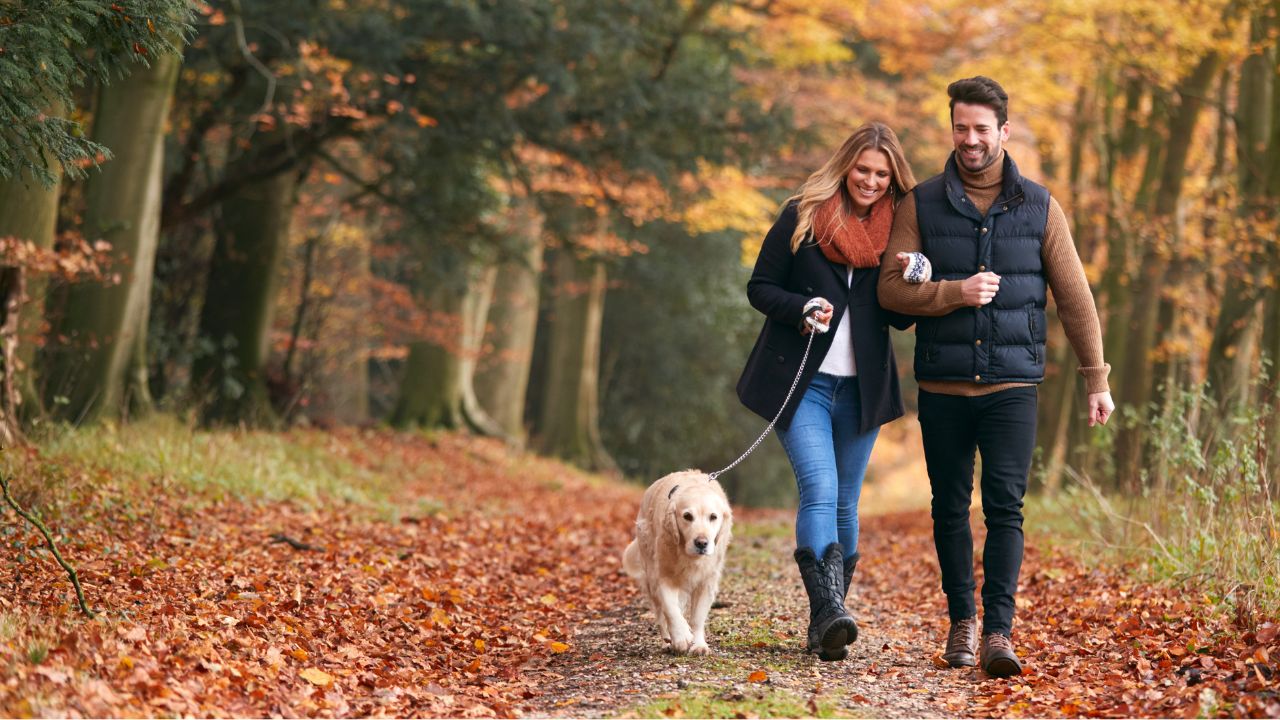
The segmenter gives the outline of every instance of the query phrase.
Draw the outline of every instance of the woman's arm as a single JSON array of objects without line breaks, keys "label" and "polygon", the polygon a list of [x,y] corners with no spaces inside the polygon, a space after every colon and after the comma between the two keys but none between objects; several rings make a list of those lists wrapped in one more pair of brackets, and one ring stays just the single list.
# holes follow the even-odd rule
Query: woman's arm
[{"label": "woman's arm", "polygon": [[797,222],[797,211],[794,203],[788,205],[768,233],[763,243],[747,288],[748,299],[752,307],[770,318],[788,325],[798,327],[802,321],[803,309],[809,297],[790,291],[786,287],[794,260],[790,247],[791,237]]}]

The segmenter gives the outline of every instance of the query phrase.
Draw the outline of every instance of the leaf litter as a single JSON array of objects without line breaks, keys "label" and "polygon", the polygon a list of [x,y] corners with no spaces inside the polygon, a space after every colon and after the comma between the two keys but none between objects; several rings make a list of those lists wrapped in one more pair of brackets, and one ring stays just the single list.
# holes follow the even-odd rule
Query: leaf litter
[{"label": "leaf litter", "polygon": [[1280,645],[1275,618],[1245,628],[1188,588],[1140,584],[1126,568],[1092,568],[1060,550],[1030,544],[1023,570],[1014,637],[1027,671],[1007,681],[934,665],[947,626],[927,512],[865,517],[853,606],[862,634],[846,662],[822,663],[801,653],[806,605],[790,556],[789,513],[744,510],[709,633],[714,655],[686,659],[667,654],[618,558],[628,539],[642,488],[603,481],[554,462],[511,451],[497,442],[459,436],[338,429],[326,442],[358,469],[398,476],[388,493],[397,508],[430,508],[391,522],[336,498],[308,504],[241,499],[195,502],[186,492],[160,480],[124,514],[100,510],[91,494],[60,510],[57,526],[101,617],[84,621],[70,604],[67,578],[41,557],[37,541],[12,530],[3,536],[11,551],[0,564],[0,617],[18,628],[0,635],[0,715],[11,716],[588,716],[624,714],[646,702],[703,686],[731,702],[783,691],[801,697],[814,714],[831,702],[843,713],[886,717],[1280,716]]}]

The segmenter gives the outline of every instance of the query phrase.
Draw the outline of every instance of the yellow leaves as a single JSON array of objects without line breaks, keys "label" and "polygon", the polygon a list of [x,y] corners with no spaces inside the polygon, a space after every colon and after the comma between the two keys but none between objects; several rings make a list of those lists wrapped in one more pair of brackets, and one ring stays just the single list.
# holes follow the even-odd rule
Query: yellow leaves
[{"label": "yellow leaves", "polygon": [[447,613],[442,608],[434,608],[431,613],[429,620],[431,624],[445,627],[449,626],[451,622]]},{"label": "yellow leaves", "polygon": [[300,649],[294,649],[289,652],[289,655],[300,661],[305,661],[309,659],[309,654],[306,650]]},{"label": "yellow leaves", "polygon": [[570,646],[565,643],[556,641],[550,643],[548,646],[554,654],[561,654],[569,650]]},{"label": "yellow leaves", "polygon": [[539,598],[540,603],[544,605],[549,607],[553,606],[557,604],[558,600],[554,594],[548,593]]},{"label": "yellow leaves", "polygon": [[474,641],[474,645],[477,652],[482,653],[486,652],[486,642],[482,639],[477,639]]},{"label": "yellow leaves", "polygon": [[333,684],[334,678],[329,674],[316,668],[307,668],[299,673],[300,677],[310,683],[319,687],[327,687]]}]

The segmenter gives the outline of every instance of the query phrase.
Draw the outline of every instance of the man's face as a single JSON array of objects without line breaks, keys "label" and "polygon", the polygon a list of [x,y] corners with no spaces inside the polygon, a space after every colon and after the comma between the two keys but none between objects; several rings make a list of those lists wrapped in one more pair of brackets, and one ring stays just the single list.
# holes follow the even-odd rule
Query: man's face
[{"label": "man's face", "polygon": [[1000,126],[994,109],[986,106],[959,102],[954,105],[952,113],[952,124],[953,142],[958,160],[966,170],[973,172],[981,171],[991,165],[999,155],[1003,142],[1007,141],[1009,134],[1009,126],[1007,122]]}]

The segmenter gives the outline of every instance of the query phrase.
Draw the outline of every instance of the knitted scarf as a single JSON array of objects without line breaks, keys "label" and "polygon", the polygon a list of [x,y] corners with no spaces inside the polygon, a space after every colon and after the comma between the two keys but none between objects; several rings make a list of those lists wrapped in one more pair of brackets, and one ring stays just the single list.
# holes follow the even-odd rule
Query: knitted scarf
[{"label": "knitted scarf", "polygon": [[814,236],[825,257],[830,261],[860,268],[876,267],[880,265],[880,257],[886,248],[894,216],[892,197],[887,193],[872,206],[868,220],[864,223],[855,216],[844,212],[841,193],[837,192],[816,210],[813,221]]}]

